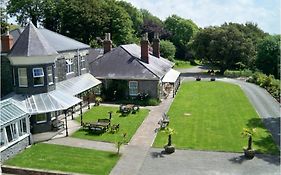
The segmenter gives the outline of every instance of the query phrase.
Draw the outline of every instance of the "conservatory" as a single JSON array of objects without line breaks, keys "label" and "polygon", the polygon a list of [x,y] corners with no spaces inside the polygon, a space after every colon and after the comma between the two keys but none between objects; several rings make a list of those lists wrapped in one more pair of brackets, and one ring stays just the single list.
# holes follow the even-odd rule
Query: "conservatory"
[{"label": "conservatory", "polygon": [[1,124],[1,128],[0,132],[1,136],[0,142],[1,162],[2,162],[15,155],[19,152],[24,149],[29,145],[30,145],[32,141],[30,131],[29,118],[30,116],[25,109],[19,107],[20,105],[15,101],[11,99],[7,99],[0,102],[1,109],[0,118]]}]

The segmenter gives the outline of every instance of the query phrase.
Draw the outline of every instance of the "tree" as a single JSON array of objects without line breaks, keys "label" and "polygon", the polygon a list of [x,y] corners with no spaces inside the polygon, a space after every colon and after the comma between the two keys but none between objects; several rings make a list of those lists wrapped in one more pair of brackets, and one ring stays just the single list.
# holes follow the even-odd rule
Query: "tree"
[{"label": "tree", "polygon": [[17,20],[22,26],[26,24],[28,19],[30,19],[35,26],[37,26],[37,23],[41,21],[43,16],[42,7],[45,3],[45,0],[11,0],[8,2],[7,11],[10,16],[14,16],[17,17]]},{"label": "tree", "polygon": [[162,38],[166,38],[168,34],[166,30],[164,29],[164,25],[162,21],[157,17],[151,14],[148,10],[143,9],[139,10],[141,11],[143,18],[143,24],[141,29],[141,33],[148,33],[148,37],[151,42],[153,38],[155,33],[158,33],[161,39]]},{"label": "tree", "polygon": [[169,41],[165,40],[160,40],[160,53],[162,57],[167,58],[170,60],[173,60],[175,55],[176,49],[173,43]]},{"label": "tree", "polygon": [[246,38],[244,34],[235,27],[231,25],[224,25],[220,27],[209,27],[202,30],[195,36],[192,43],[192,47],[197,57],[201,59],[201,60],[219,68],[222,75],[226,69],[232,69],[239,68],[239,65],[243,64],[245,65],[249,65],[249,60],[255,56],[255,50],[252,41],[248,38]]},{"label": "tree", "polygon": [[257,53],[256,65],[258,69],[259,69],[264,73],[268,75],[272,74],[273,75],[277,78],[280,79],[280,35],[271,35],[267,37],[258,44]]},{"label": "tree", "polygon": [[189,56],[190,54],[191,49],[190,49],[188,44],[191,39],[199,30],[199,29],[195,23],[191,20],[182,18],[176,15],[172,15],[165,20],[164,24],[164,28],[168,31],[169,31],[171,35],[170,36],[168,39],[173,42],[177,49],[176,53],[176,57],[185,59],[189,57],[189,58],[193,58]]},{"label": "tree", "polygon": [[143,15],[140,10],[135,7],[130,3],[123,1],[117,1],[117,4],[122,7],[124,8],[130,17],[133,24],[132,26],[135,32],[135,35],[139,37],[140,37],[142,32],[141,31],[141,27],[143,24]]}]

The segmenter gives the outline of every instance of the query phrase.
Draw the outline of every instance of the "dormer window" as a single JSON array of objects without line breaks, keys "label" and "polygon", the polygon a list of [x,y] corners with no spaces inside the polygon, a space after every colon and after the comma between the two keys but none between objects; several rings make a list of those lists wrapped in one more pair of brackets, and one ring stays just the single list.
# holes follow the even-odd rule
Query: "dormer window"
[{"label": "dormer window", "polygon": [[18,68],[18,75],[19,87],[28,87],[27,78],[27,72],[26,68]]},{"label": "dormer window", "polygon": [[50,67],[47,67],[48,81],[49,85],[52,85],[53,83],[53,79],[52,66],[48,66]]},{"label": "dormer window", "polygon": [[44,86],[44,73],[43,68],[33,68],[33,79],[34,87],[43,86]]},{"label": "dormer window", "polygon": [[66,59],[66,61],[67,73],[69,73],[73,72],[73,59]]}]

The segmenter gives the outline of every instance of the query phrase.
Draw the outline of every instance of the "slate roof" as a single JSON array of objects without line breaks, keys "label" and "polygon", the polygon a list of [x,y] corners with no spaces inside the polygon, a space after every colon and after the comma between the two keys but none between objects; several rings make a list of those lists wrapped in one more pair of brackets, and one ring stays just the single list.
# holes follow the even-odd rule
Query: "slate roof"
[{"label": "slate roof", "polygon": [[11,57],[21,57],[40,56],[45,56],[56,55],[58,54],[56,50],[51,46],[43,35],[39,32],[38,31],[36,27],[30,22],[25,28],[13,46],[9,55]]},{"label": "slate roof", "polygon": [[[47,29],[41,28],[36,29],[41,33],[52,47],[58,52],[63,52],[75,50],[79,49],[83,50],[84,49],[89,49],[90,47],[89,45],[85,44],[70,38],[55,32],[51,31]],[[23,30],[22,28],[18,29],[17,29],[10,31],[10,33],[13,37],[14,39],[14,43],[16,42]],[[61,44],[62,43],[64,44]]]},{"label": "slate roof", "polygon": [[[172,68],[173,64],[169,61],[163,58],[159,58],[149,55],[149,65],[141,60],[141,47],[135,44],[129,44],[127,45],[122,45],[103,55],[103,56],[96,59],[90,63],[90,70],[93,75],[97,78],[104,79],[122,79],[153,80],[157,80],[162,79],[165,74]],[[90,53],[88,57],[93,57]]]}]

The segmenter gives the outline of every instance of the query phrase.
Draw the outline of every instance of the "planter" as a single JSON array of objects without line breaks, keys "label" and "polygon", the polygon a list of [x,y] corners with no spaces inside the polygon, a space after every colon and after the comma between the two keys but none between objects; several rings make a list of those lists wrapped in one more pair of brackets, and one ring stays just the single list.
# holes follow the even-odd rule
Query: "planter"
[{"label": "planter", "polygon": [[172,144],[171,146],[166,145],[165,147],[164,145],[165,153],[170,154],[175,152],[175,148]]},{"label": "planter", "polygon": [[202,78],[198,77],[197,76],[196,81],[201,81],[201,79]]},{"label": "planter", "polygon": [[209,80],[211,81],[215,81],[215,78],[213,77]]},{"label": "planter", "polygon": [[249,150],[244,148],[244,156],[248,159],[253,159],[255,155],[255,150],[251,149]]}]

